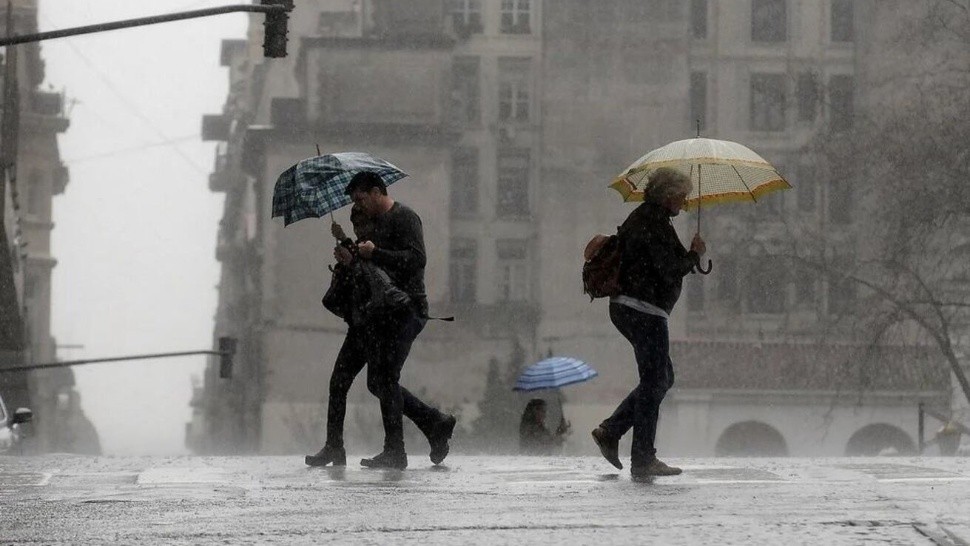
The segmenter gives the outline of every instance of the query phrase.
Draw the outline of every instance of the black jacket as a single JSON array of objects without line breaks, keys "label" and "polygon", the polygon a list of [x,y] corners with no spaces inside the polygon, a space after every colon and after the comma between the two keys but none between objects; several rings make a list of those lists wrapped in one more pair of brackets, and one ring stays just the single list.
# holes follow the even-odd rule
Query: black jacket
[{"label": "black jacket", "polygon": [[419,314],[426,315],[427,305],[424,278],[426,258],[421,219],[413,210],[397,201],[390,210],[374,219],[375,227],[371,239],[376,247],[372,257],[372,262],[388,273],[393,284],[406,292],[418,309]]},{"label": "black jacket", "polygon": [[690,272],[699,259],[697,253],[686,249],[680,241],[673,227],[668,210],[660,205],[644,202],[631,213],[618,230],[622,254],[620,269],[621,294],[650,303],[670,313],[680,296],[683,277]]}]

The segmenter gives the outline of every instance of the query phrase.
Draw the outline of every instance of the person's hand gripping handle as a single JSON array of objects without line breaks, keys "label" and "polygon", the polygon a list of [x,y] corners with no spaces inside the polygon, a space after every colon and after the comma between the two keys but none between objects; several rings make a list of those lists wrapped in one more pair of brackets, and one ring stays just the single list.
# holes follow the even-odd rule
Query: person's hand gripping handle
[{"label": "person's hand gripping handle", "polygon": [[695,266],[697,271],[702,274],[709,274],[712,269],[712,261],[709,259],[706,270],[701,266],[700,259],[706,252],[706,244],[698,232],[696,233],[693,238],[690,245],[690,250],[696,252],[699,257]]}]

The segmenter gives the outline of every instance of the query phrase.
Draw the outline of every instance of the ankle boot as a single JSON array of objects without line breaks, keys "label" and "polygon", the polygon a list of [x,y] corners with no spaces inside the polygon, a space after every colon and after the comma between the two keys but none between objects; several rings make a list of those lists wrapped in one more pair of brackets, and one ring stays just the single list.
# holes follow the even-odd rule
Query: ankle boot
[{"label": "ankle boot", "polygon": [[346,456],[345,449],[341,447],[337,448],[326,445],[315,455],[308,455],[304,458],[307,466],[325,466],[332,463],[335,466],[346,466]]},{"label": "ankle boot", "polygon": [[406,454],[403,450],[399,451],[392,451],[386,450],[371,458],[366,458],[361,460],[361,465],[370,468],[389,468],[403,470],[407,468],[408,463]]}]

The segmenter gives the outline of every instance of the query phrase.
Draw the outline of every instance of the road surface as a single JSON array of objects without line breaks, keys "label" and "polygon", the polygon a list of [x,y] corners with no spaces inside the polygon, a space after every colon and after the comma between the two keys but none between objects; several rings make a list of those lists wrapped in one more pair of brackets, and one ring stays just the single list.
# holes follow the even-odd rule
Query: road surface
[{"label": "road surface", "polygon": [[650,544],[967,544],[970,539],[970,458],[746,459],[669,459],[686,470],[683,475],[638,484],[597,457],[477,457],[452,455],[442,467],[433,467],[426,458],[412,455],[406,472],[362,469],[349,456],[346,469],[305,468],[301,457],[93,457],[51,455],[39,457],[0,457],[0,544],[104,544],[316,544],[324,542],[371,544]]}]

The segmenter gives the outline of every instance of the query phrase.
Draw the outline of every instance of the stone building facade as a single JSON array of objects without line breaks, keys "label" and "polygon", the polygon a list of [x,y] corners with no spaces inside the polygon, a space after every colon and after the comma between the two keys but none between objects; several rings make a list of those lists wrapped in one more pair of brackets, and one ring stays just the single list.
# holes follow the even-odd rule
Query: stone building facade
[{"label": "stone building facade", "polygon": [[[227,196],[216,255],[224,263],[215,335],[237,335],[243,346],[232,382],[218,381],[215,362],[197,392],[188,442],[198,452],[241,451],[290,453],[320,444],[330,370],[344,332],[343,324],[319,307],[331,263],[327,221],[303,221],[284,229],[268,217],[275,177],[294,162],[320,152],[367,150],[410,172],[391,192],[422,215],[428,252],[427,284],[433,312],[458,316],[456,323],[430,323],[416,344],[401,382],[445,408],[461,411],[464,431],[475,418],[490,358],[504,359],[520,343],[530,361],[551,352],[583,358],[601,373],[595,381],[567,389],[565,411],[575,428],[566,452],[592,452],[587,433],[637,381],[630,348],[609,323],[604,302],[584,299],[579,278],[582,250],[592,234],[612,232],[632,208],[605,186],[642,153],[671,141],[701,134],[745,143],[774,163],[797,188],[753,206],[705,210],[702,228],[716,268],[709,277],[691,276],[670,324],[679,378],[665,405],[659,441],[667,454],[704,455],[741,453],[750,444],[772,453],[823,455],[913,448],[917,403],[948,404],[949,379],[938,363],[917,347],[894,352],[892,381],[873,382],[871,373],[859,373],[864,349],[846,335],[819,340],[827,318],[852,299],[852,288],[820,278],[797,279],[778,256],[790,240],[792,221],[827,226],[852,248],[851,202],[840,183],[817,172],[803,150],[822,125],[849,121],[860,94],[853,76],[860,61],[866,1],[746,0],[737,3],[661,0],[537,0],[319,1],[300,3],[291,19],[290,57],[267,62],[258,57],[260,26],[254,24],[247,40],[223,42],[223,65],[229,67],[231,90],[224,113],[204,119],[206,137],[222,142],[210,185]],[[362,449],[380,446],[378,408],[360,381],[351,392],[347,442]],[[684,239],[693,231],[693,214],[676,222]],[[335,216],[346,225],[346,210]]]},{"label": "stone building facade", "polygon": [[[52,198],[64,191],[68,180],[68,170],[61,160],[56,136],[69,127],[63,94],[42,84],[45,78],[41,47],[35,43],[7,47],[4,53],[4,117],[13,121],[5,121],[2,137],[6,169],[3,233],[3,257],[0,261],[0,286],[2,306],[3,345],[0,349],[0,366],[55,362],[56,346],[51,333],[51,274],[57,262],[51,254],[50,238],[53,229]],[[0,374],[0,387],[10,407],[31,407],[35,417],[31,425],[32,449],[43,452],[52,451],[100,453],[97,434],[79,406],[79,394],[74,388],[74,375],[69,368]],[[11,3],[15,35],[37,32],[38,0],[20,0]]]}]

